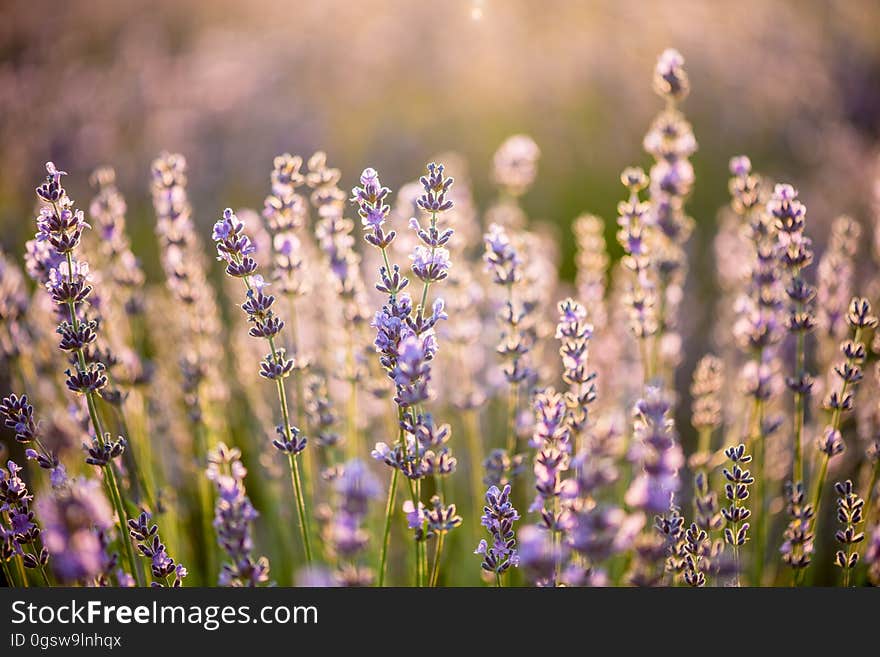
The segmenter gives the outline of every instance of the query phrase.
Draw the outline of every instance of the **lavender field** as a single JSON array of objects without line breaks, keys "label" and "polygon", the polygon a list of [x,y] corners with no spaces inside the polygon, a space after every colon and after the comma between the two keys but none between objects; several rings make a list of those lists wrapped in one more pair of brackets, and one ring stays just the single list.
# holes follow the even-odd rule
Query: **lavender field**
[{"label": "lavender field", "polygon": [[[0,562],[6,586],[758,587],[880,586],[880,44],[880,11],[870,3],[673,3],[649,10],[640,3],[555,3],[545,17],[529,2],[460,1],[439,7],[391,1],[308,3],[294,13],[267,0],[244,14],[224,3],[133,3],[130,14],[101,1],[87,14],[65,6],[47,15],[13,2],[0,36],[0,414]],[[603,44],[602,33],[639,39],[631,49]]]}]

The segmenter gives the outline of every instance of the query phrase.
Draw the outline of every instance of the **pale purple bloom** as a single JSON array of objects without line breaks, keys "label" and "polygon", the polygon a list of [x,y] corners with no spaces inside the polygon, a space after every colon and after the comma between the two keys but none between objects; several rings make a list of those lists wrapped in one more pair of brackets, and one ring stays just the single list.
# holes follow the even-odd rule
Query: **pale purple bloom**
[{"label": "pale purple bloom", "polygon": [[50,554],[52,570],[61,582],[68,584],[89,583],[104,572],[110,558],[106,553],[101,534],[108,531],[113,523],[113,513],[98,481],[81,479],[71,480],[69,485],[55,490],[53,494],[41,498],[38,504],[39,515],[43,522],[43,541]]}]

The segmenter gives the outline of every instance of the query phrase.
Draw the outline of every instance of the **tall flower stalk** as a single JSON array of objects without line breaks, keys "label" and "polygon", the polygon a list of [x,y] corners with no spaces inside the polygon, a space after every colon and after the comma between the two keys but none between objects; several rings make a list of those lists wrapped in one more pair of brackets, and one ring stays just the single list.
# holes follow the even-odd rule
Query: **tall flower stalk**
[{"label": "tall flower stalk", "polygon": [[[446,176],[443,164],[430,163],[426,176],[421,176],[422,193],[417,200],[417,207],[430,216],[430,225],[424,229],[416,218],[410,219],[410,227],[419,239],[411,257],[411,271],[422,283],[420,302],[415,307],[408,293],[400,293],[410,282],[390,260],[388,250],[396,235],[395,231],[384,231],[390,208],[385,201],[390,191],[381,185],[375,169],[365,169],[360,180],[361,185],[353,189],[351,200],[357,204],[367,242],[381,252],[383,259],[376,288],[388,296],[388,302],[374,317],[373,325],[377,332],[374,344],[381,364],[387,375],[394,383],[398,434],[396,444],[377,443],[372,455],[392,468],[380,556],[380,583],[384,578],[388,538],[397,482],[396,470],[407,478],[411,496],[405,506],[409,526],[413,531],[416,544],[416,582],[421,585],[436,584],[446,533],[460,523],[453,504],[446,507],[442,481],[455,470],[456,462],[446,445],[452,432],[449,425],[435,425],[432,415],[423,411],[423,405],[428,400],[431,363],[437,352],[435,325],[447,317],[442,299],[437,298],[428,309],[430,286],[446,279],[450,265],[447,245],[453,234],[452,229],[440,227],[439,216],[452,208],[453,202],[447,196],[454,179]],[[421,500],[422,479],[433,476],[437,494],[431,501],[431,508],[425,508]],[[426,542],[435,536],[437,541],[433,567],[429,576]]]},{"label": "tall flower stalk", "polygon": [[284,349],[277,346],[275,339],[285,325],[272,309],[275,300],[274,296],[263,292],[267,284],[257,272],[257,264],[251,256],[255,248],[245,231],[244,223],[239,220],[231,209],[226,208],[222,217],[214,226],[212,236],[216,244],[218,258],[226,262],[226,272],[230,277],[242,279],[246,289],[246,299],[242,307],[252,325],[248,332],[252,337],[266,340],[270,351],[260,364],[259,372],[261,376],[275,382],[281,414],[282,423],[276,426],[277,439],[272,441],[276,449],[287,457],[298,514],[300,534],[307,564],[312,561],[312,554],[307,506],[298,457],[306,447],[307,440],[291,422],[284,379],[289,376],[294,367],[294,361],[286,356]]},{"label": "tall flower stalk", "polygon": [[650,204],[639,200],[639,192],[647,186],[649,180],[641,168],[627,168],[621,175],[621,181],[629,192],[629,199],[618,204],[618,240],[625,252],[622,263],[631,273],[624,302],[629,312],[629,327],[638,342],[643,372],[643,381],[646,386],[656,375],[655,362],[651,355],[651,341],[659,331],[656,283],[652,269],[648,223]]},{"label": "tall flower stalk", "polygon": [[481,566],[484,571],[492,573],[496,587],[503,587],[503,575],[508,569],[519,565],[519,558],[516,548],[516,539],[513,527],[515,522],[520,519],[520,515],[510,500],[511,487],[508,483],[501,491],[495,486],[490,486],[485,495],[486,502],[480,524],[491,534],[491,545],[485,539],[481,539],[475,552],[483,556]]},{"label": "tall flower stalk", "polygon": [[863,512],[864,502],[855,491],[852,481],[847,480],[843,482],[837,482],[834,487],[838,494],[837,505],[837,519],[844,527],[835,533],[835,537],[841,548],[835,554],[834,564],[843,570],[843,587],[849,587],[851,578],[851,574],[859,560],[859,552],[854,550],[855,546],[864,540],[866,534],[858,528],[864,521]]},{"label": "tall flower stalk", "polygon": [[47,242],[62,259],[59,265],[49,271],[46,287],[53,301],[60,307],[67,309],[68,316],[58,324],[58,332],[61,336],[60,350],[70,353],[74,370],[66,370],[68,390],[85,397],[94,434],[94,444],[89,450],[91,462],[103,470],[105,484],[118,517],[121,543],[132,574],[143,584],[140,573],[136,566],[132,546],[127,537],[126,524],[128,519],[114,461],[121,454],[125,444],[124,440],[113,442],[105,431],[100,416],[98,405],[99,392],[108,384],[105,365],[98,360],[92,345],[97,338],[98,323],[85,317],[85,304],[92,291],[88,264],[84,261],[76,261],[74,256],[85,229],[89,227],[81,210],[77,210],[61,184],[61,177],[66,174],[49,161],[46,165],[47,173],[46,181],[36,189],[41,204],[40,213],[37,219],[37,241]]},{"label": "tall flower stalk", "polygon": [[859,384],[863,377],[862,365],[867,357],[866,347],[862,340],[865,332],[876,327],[878,322],[877,318],[871,314],[871,306],[866,298],[854,298],[851,302],[847,316],[847,320],[853,332],[853,338],[842,342],[840,349],[845,359],[836,365],[833,370],[838,384],[832,388],[824,401],[824,408],[831,413],[829,422],[817,442],[820,455],[819,469],[814,485],[812,499],[812,532],[816,534],[820,513],[820,508],[830,460],[844,451],[845,445],[840,430],[843,413],[851,411],[854,405],[854,393],[852,389]]}]

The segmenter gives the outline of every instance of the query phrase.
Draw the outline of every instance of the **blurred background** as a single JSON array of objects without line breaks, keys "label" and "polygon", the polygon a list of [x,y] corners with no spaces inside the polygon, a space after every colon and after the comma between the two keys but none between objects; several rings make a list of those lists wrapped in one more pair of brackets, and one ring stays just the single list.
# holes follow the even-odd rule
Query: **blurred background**
[{"label": "blurred background", "polygon": [[[732,154],[749,153],[757,170],[800,187],[817,236],[826,234],[826,221],[843,211],[865,219],[880,127],[880,4],[872,1],[590,2],[507,0],[450,0],[440,3],[381,0],[303,2],[210,0],[206,2],[93,0],[75,3],[6,0],[0,9],[0,246],[16,255],[31,234],[32,188],[50,159],[72,173],[68,186],[76,198],[88,198],[87,173],[101,163],[115,166],[128,201],[135,248],[153,279],[158,273],[148,189],[149,162],[164,148],[187,155],[196,216],[207,227],[226,205],[260,206],[273,156],[284,151],[307,154],[321,147],[343,172],[342,188],[350,188],[365,165],[376,166],[393,189],[413,178],[432,154],[453,149],[466,157],[478,202],[491,200],[489,169],[492,153],[508,134],[529,133],[543,149],[538,182],[523,202],[531,217],[548,221],[565,232],[575,215],[588,209],[606,218],[612,250],[614,209],[621,192],[617,175],[627,163],[649,163],[640,141],[662,102],[651,93],[651,76],[656,57],[667,46],[683,52],[693,89],[683,108],[693,125],[701,148],[694,159],[698,181],[689,208],[699,225],[693,241],[692,271],[708,267],[714,214],[726,200],[727,160]],[[562,240],[561,275],[573,276],[572,240]]]}]

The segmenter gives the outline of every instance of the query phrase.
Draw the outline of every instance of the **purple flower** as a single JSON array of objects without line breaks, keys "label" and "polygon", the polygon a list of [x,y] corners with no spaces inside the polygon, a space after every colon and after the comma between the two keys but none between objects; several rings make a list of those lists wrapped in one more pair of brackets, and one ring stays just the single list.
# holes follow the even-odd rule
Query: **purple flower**
[{"label": "purple flower", "polygon": [[228,561],[222,567],[218,583],[223,586],[257,586],[268,581],[269,565],[265,556],[255,560],[252,555],[251,523],[259,516],[246,493],[244,482],[247,471],[241,462],[239,450],[221,444],[209,455],[208,478],[214,482],[218,496],[215,508],[214,524],[219,545],[227,555]]},{"label": "purple flower", "polygon": [[679,51],[670,48],[663,51],[656,64],[654,76],[654,90],[659,95],[674,100],[682,99],[689,93],[689,82],[687,74],[683,68],[684,58]]},{"label": "purple flower", "polygon": [[444,165],[432,163],[427,165],[428,175],[419,178],[425,192],[415,201],[420,209],[433,215],[453,208],[453,201],[446,196],[454,181],[453,178],[445,176]]},{"label": "purple flower", "polygon": [[[151,586],[158,587],[170,585],[174,587],[182,587],[182,579],[186,576],[187,572],[185,568],[177,563],[168,555],[165,545],[161,542],[158,525],[151,522],[152,516],[147,511],[142,511],[138,518],[129,520],[128,524],[130,537],[137,542],[137,548],[141,555],[150,560],[151,564],[151,571],[154,581]],[[173,575],[174,579],[169,582],[168,578]]]},{"label": "purple flower", "polygon": [[649,386],[644,397],[635,404],[635,436],[638,442],[634,449],[633,455],[641,463],[642,469],[633,481],[626,493],[625,500],[629,506],[642,509],[650,513],[663,513],[669,509],[670,499],[680,486],[678,471],[683,464],[683,455],[677,442],[674,423],[669,415],[670,405],[667,397],[659,387]]},{"label": "purple flower", "polygon": [[504,228],[496,223],[489,226],[489,232],[485,234],[483,239],[485,247],[484,258],[496,284],[503,285],[511,285],[520,279],[521,275],[519,267],[521,261]]},{"label": "purple flower", "polygon": [[534,182],[537,175],[537,165],[541,154],[538,146],[530,136],[520,134],[511,136],[505,140],[494,154],[492,176],[495,183],[506,190],[511,196],[520,196],[528,190]]},{"label": "purple flower", "polygon": [[403,511],[406,517],[408,528],[413,529],[420,529],[423,527],[424,519],[424,506],[422,502],[418,502],[418,506],[416,507],[411,500],[406,500],[403,504]]},{"label": "purple flower", "polygon": [[418,244],[411,256],[413,273],[421,280],[426,283],[432,283],[440,281],[447,277],[450,265],[449,252],[447,249],[440,247],[430,249]]},{"label": "purple flower", "polygon": [[55,490],[53,495],[41,498],[37,508],[44,525],[43,541],[51,557],[52,570],[61,582],[68,584],[81,583],[90,583],[106,570],[110,558],[106,552],[102,535],[109,530],[113,523],[111,508],[98,482],[81,478],[70,481],[69,485]]},{"label": "purple flower", "polygon": [[516,538],[513,529],[514,522],[520,519],[519,513],[513,506],[510,500],[511,485],[505,485],[502,491],[495,486],[490,486],[486,493],[486,501],[481,518],[481,525],[485,527],[491,535],[492,541],[491,545],[484,540],[480,541],[475,553],[483,555],[482,569],[499,575],[512,566],[519,566],[519,558],[516,548]]}]

